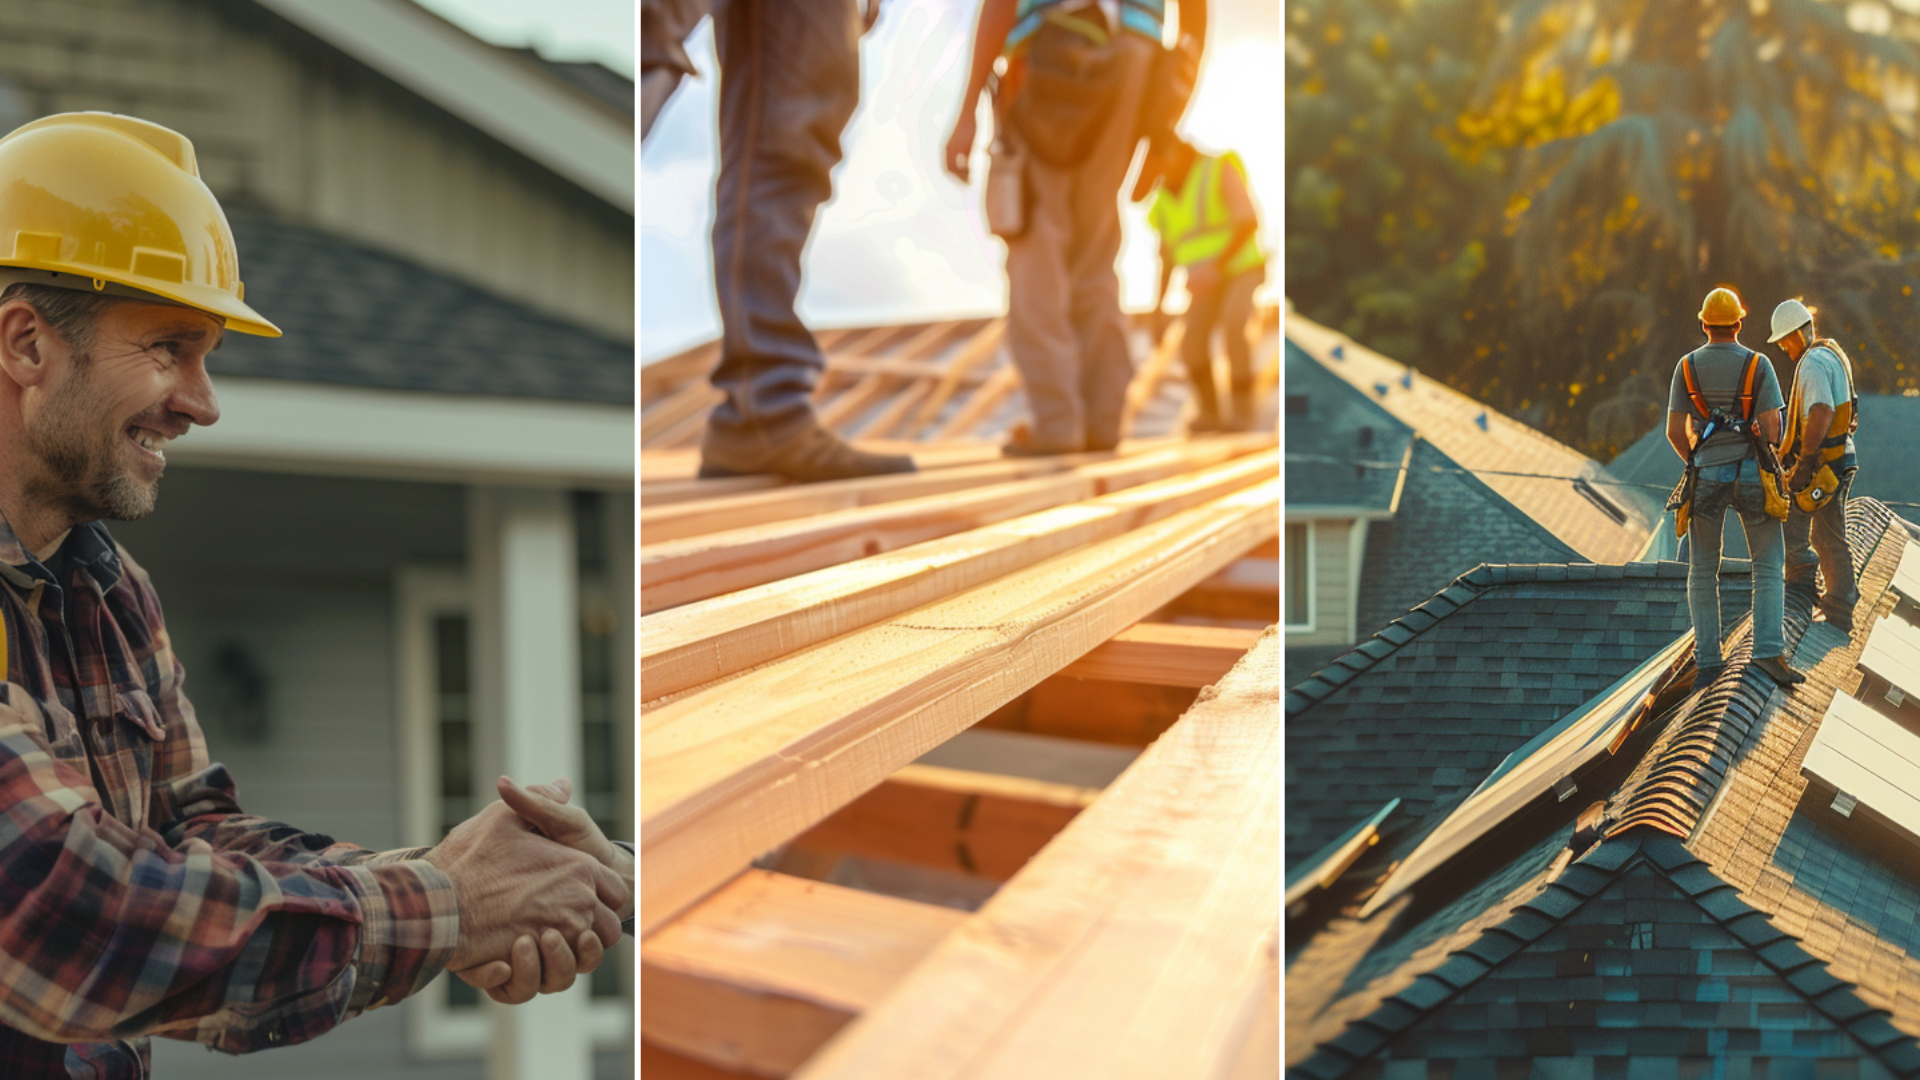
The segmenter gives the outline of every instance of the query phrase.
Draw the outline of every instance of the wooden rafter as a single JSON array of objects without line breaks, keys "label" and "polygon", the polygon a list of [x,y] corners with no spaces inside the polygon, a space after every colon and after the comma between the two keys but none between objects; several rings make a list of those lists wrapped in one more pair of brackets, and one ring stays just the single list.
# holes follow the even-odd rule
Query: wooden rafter
[{"label": "wooden rafter", "polygon": [[908,428],[908,435],[917,435],[927,430],[955,391],[971,379],[975,368],[991,360],[996,354],[1005,333],[1005,319],[995,319],[984,326],[959,348],[945,366],[946,370],[934,392],[915,415]]},{"label": "wooden rafter", "polygon": [[1192,688],[1208,687],[1225,675],[1260,636],[1260,631],[1234,628],[1153,623],[1142,623],[1126,629],[1062,671],[1062,676]]},{"label": "wooden rafter", "polygon": [[945,938],[898,987],[809,1063],[800,1080],[866,1080],[873,1077],[913,1077],[919,1080],[1035,1080],[1064,1076],[1096,1076],[1113,1080],[1223,1080],[1272,1075],[1278,1058],[1280,745],[1281,639],[1271,630],[1239,666],[977,913]]},{"label": "wooden rafter", "polygon": [[916,757],[1131,624],[1279,529],[1278,478],[1058,557],[783,658],[643,712],[641,719],[641,932],[650,933],[746,867],[754,857],[800,833]]},{"label": "wooden rafter", "polygon": [[1104,540],[1278,475],[1278,454],[1269,452],[954,537],[799,576],[643,618],[640,639],[642,688],[649,698],[680,692],[969,588],[1085,544]]}]

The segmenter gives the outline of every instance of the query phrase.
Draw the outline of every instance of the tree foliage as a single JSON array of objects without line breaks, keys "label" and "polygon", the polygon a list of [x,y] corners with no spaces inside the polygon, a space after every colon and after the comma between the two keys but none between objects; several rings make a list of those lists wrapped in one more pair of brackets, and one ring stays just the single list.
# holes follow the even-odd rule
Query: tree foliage
[{"label": "tree foliage", "polygon": [[[1848,345],[1864,391],[1920,388],[1920,369],[1908,373],[1914,260],[1920,253],[1920,148],[1913,135],[1920,64],[1905,17],[1868,0],[1511,0],[1478,15],[1494,32],[1444,134],[1431,138],[1482,193],[1443,222],[1435,249],[1483,245],[1486,267],[1469,281],[1461,314],[1435,312],[1399,331],[1401,343],[1418,338],[1421,366],[1604,457],[1658,424],[1674,360],[1700,342],[1697,303],[1716,284],[1735,287],[1751,309],[1745,340],[1758,347],[1774,303],[1802,295],[1820,311],[1821,329]],[[1315,13],[1329,22],[1376,18],[1417,39],[1429,11],[1462,15],[1463,0],[1328,0]],[[1289,290],[1303,311],[1330,286],[1317,281],[1304,290],[1290,276]],[[1295,161],[1294,104],[1289,102],[1289,170],[1296,181],[1310,162]],[[1335,322],[1357,338],[1374,329],[1348,314]],[[1460,323],[1472,328],[1457,348],[1447,334]],[[1388,159],[1409,160],[1406,147],[1380,146]],[[1364,271],[1345,277],[1349,291],[1369,279]]]}]

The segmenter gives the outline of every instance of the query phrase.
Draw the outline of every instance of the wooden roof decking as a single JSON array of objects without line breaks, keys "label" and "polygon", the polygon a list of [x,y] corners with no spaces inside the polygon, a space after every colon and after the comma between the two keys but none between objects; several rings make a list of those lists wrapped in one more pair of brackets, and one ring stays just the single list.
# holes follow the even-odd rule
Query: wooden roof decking
[{"label": "wooden roof decking", "polygon": [[[646,450],[641,469],[641,1010],[648,1076],[1054,1076],[1078,1052],[1108,1076],[1256,1076],[1278,1056],[1278,836],[1280,448],[1270,434],[1189,440],[1138,438],[1109,453],[1009,461],[990,444],[923,443],[918,474],[799,486],[695,480],[686,449]],[[994,330],[984,322],[832,337],[873,347],[828,393],[822,414],[871,429],[893,412],[893,435],[957,431],[954,417],[994,418],[975,398],[997,378],[900,369],[902,346],[945,346],[948,360]],[[974,913],[936,906],[911,890],[884,897],[840,887],[908,871],[990,900]],[[701,380],[699,358],[679,359],[680,370],[641,376],[648,417]],[[1137,1016],[1131,1041],[1110,1039],[1115,1008]],[[893,380],[834,413],[831,403],[872,379]],[[983,1039],[1001,1046],[990,1063],[972,1057]]]},{"label": "wooden roof decking", "polygon": [[[816,336],[829,361],[816,387],[814,403],[821,422],[845,436],[882,449],[893,443],[912,444],[895,450],[919,452],[929,444],[1001,441],[1025,410],[1018,374],[1002,348],[1006,321],[993,318],[819,331]],[[715,340],[647,365],[640,370],[641,441],[644,452],[691,450],[698,447],[706,415],[721,396],[706,380],[719,358],[719,343]],[[1138,365],[1127,403],[1128,430],[1135,437],[1164,437],[1185,432],[1185,376],[1177,354],[1182,331],[1178,322]],[[1261,393],[1270,398],[1279,384],[1277,311],[1263,311],[1255,364]],[[661,460],[661,468],[677,467],[678,458]]]}]

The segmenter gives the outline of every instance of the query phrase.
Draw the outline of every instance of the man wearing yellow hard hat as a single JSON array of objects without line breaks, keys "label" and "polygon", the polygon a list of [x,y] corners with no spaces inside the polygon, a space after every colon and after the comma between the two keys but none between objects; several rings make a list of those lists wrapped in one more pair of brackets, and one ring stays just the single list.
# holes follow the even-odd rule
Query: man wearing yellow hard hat
[{"label": "man wearing yellow hard hat", "polygon": [[1709,684],[1726,669],[1722,650],[1719,575],[1724,517],[1730,509],[1738,514],[1752,559],[1752,663],[1783,686],[1805,680],[1786,663],[1784,638],[1783,519],[1786,513],[1771,447],[1778,441],[1783,403],[1779,383],[1769,360],[1737,341],[1746,310],[1734,291],[1721,286],[1709,292],[1698,315],[1708,343],[1683,357],[1674,370],[1669,394],[1667,439],[1688,467],[1671,507],[1676,511],[1676,525],[1688,538],[1688,599],[1696,643],[1696,689]]},{"label": "man wearing yellow hard hat", "polygon": [[[533,791],[502,782],[503,799],[458,827],[437,848],[377,853],[241,813],[229,771],[209,758],[148,577],[100,523],[152,512],[169,442],[221,415],[205,361],[228,331],[276,337],[281,331],[246,303],[237,252],[224,212],[198,175],[191,143],[178,133],[132,117],[85,112],[45,117],[0,138],[0,683],[0,1078],[146,1077],[149,1035],[162,1034],[238,1053],[304,1041],[363,1011],[407,997],[448,968],[505,1002],[560,988],[597,964],[631,902],[631,858],[609,853],[603,836],[581,832],[563,786]],[[522,816],[578,848],[529,832]]]}]

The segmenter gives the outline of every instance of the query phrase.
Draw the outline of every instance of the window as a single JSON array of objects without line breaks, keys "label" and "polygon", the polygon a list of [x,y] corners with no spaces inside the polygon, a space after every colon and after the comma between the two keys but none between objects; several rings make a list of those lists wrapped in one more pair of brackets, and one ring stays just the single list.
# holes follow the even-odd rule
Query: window
[{"label": "window", "polygon": [[1314,538],[1311,523],[1287,523],[1283,549],[1286,578],[1284,599],[1286,630],[1312,631],[1315,623],[1314,584]]},{"label": "window", "polygon": [[[478,777],[483,735],[475,721],[470,664],[470,583],[462,569],[409,567],[401,569],[396,582],[396,641],[404,814],[402,843],[429,846],[494,798],[491,786]],[[579,670],[582,766],[573,800],[586,808],[609,837],[633,837],[632,808],[622,805],[633,756],[622,751],[618,669],[621,611],[601,544],[581,543]],[[431,1058],[474,1058],[486,1054],[493,1039],[482,994],[449,975],[406,1002],[409,1046],[414,1055]],[[586,1021],[597,1045],[613,1048],[623,1044],[632,1021],[631,1002],[626,996],[635,949],[616,949],[587,980],[593,1000]],[[576,522],[581,533],[602,531],[593,511],[576,501]]]}]

